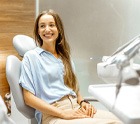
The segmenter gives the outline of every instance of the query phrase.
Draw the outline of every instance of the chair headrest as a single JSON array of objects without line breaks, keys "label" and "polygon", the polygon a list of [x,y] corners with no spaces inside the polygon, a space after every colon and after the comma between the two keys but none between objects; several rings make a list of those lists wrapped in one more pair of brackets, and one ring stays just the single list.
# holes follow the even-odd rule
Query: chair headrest
[{"label": "chair headrest", "polygon": [[14,47],[17,51],[20,56],[24,56],[25,53],[30,50],[35,48],[36,47],[36,43],[35,43],[34,39],[26,35],[15,35],[13,39],[13,45]]}]

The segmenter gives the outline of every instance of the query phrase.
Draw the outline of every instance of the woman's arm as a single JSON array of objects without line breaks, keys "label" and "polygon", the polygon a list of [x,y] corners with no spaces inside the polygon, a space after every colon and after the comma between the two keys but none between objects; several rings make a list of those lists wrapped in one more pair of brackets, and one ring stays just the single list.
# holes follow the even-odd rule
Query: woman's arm
[{"label": "woman's arm", "polygon": [[77,102],[80,106],[80,103],[83,99],[84,101],[84,99],[80,93],[80,91],[78,91],[77,96]]},{"label": "woman's arm", "polygon": [[25,103],[33,108],[34,108],[42,112],[42,113],[46,113],[46,112],[51,115],[53,115],[60,116],[61,114],[61,110],[51,105],[37,97],[33,94],[27,90],[25,89],[23,89],[23,92]]},{"label": "woman's arm", "polygon": [[81,118],[90,117],[86,115],[85,114],[85,113],[80,110],[70,110],[68,111],[62,110],[58,108],[51,105],[37,97],[33,94],[25,89],[23,89],[23,92],[25,103],[33,108],[35,108],[35,109],[40,111],[40,112],[49,114],[60,118],[67,119],[72,119]]}]

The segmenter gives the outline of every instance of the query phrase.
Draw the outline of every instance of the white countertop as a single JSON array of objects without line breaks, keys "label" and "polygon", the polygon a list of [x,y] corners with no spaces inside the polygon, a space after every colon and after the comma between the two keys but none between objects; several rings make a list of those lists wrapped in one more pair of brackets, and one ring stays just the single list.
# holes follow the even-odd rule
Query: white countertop
[{"label": "white countertop", "polygon": [[118,95],[116,100],[116,85],[114,84],[101,84],[99,85],[90,85],[88,89],[89,93],[92,95],[105,106],[119,118],[125,123],[123,124],[140,124],[140,85],[134,85],[136,86],[128,85],[123,85],[120,90],[119,94]]}]

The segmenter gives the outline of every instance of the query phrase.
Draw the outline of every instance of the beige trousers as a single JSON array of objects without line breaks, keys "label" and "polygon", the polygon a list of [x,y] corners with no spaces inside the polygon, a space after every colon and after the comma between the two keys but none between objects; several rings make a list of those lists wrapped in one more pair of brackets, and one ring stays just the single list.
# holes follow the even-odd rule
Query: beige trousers
[{"label": "beige trousers", "polygon": [[[89,118],[77,119],[67,120],[55,117],[47,114],[43,114],[42,120],[42,124],[123,124],[119,119],[110,112],[109,111],[97,110],[97,112],[94,116],[94,118]],[[75,109],[79,109],[80,106],[79,105],[77,102],[77,98],[73,98],[72,96],[67,96],[58,101],[52,104],[54,106],[64,110]]]}]

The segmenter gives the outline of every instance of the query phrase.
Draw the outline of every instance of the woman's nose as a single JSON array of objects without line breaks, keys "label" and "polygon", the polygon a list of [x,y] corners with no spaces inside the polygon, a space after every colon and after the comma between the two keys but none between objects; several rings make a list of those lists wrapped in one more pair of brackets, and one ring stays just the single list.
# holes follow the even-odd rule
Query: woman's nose
[{"label": "woman's nose", "polygon": [[46,31],[50,31],[50,29],[48,25],[47,25],[45,29]]}]

